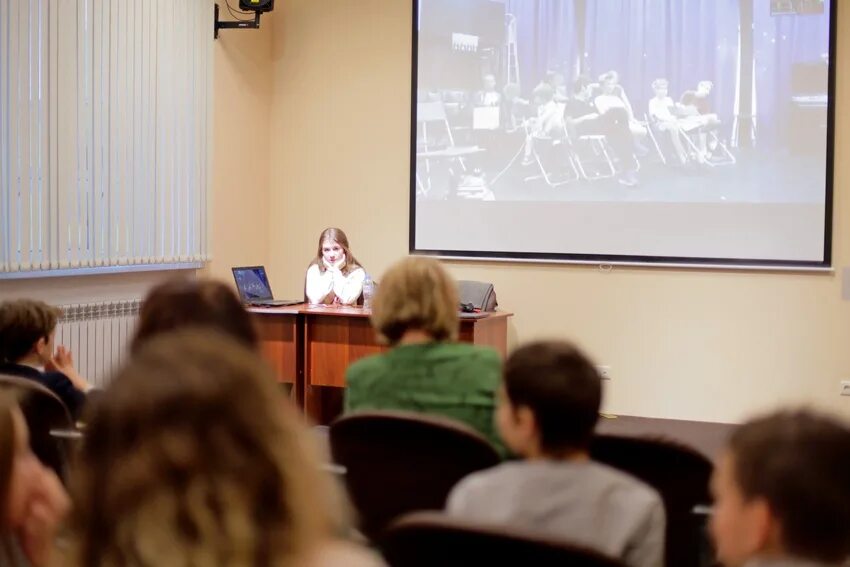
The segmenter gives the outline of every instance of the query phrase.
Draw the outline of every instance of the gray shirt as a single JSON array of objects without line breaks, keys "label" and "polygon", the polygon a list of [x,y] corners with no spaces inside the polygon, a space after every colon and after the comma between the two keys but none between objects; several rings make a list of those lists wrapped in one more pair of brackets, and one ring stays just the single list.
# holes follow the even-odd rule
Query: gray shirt
[{"label": "gray shirt", "polygon": [[593,462],[545,461],[524,461],[507,463],[466,477],[453,490],[448,499],[447,512],[452,516],[478,522],[509,526],[593,549],[622,560],[632,567],[661,567],[663,563],[665,532],[665,517],[662,501],[655,491],[635,478],[605,465]]}]

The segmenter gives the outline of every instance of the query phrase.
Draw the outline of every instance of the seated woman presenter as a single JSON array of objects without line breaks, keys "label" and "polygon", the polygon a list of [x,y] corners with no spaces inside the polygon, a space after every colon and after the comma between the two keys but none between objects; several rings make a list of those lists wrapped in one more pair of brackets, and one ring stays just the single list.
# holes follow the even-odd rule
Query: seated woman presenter
[{"label": "seated woman presenter", "polygon": [[317,254],[307,270],[305,289],[307,300],[310,304],[341,305],[352,305],[357,303],[361,296],[366,273],[350,251],[348,239],[344,232],[337,228],[327,228],[320,235]]},{"label": "seated woman presenter", "polygon": [[458,309],[459,302],[455,283],[436,260],[418,257],[411,257],[398,262],[385,273],[373,300],[371,321],[378,335],[393,348],[389,352],[361,359],[350,366],[346,373],[345,410],[349,412],[364,410],[399,410],[441,416],[463,422],[483,435],[504,453],[503,446],[496,433],[493,418],[497,388],[500,382],[501,362],[496,350],[456,342],[459,330]]}]

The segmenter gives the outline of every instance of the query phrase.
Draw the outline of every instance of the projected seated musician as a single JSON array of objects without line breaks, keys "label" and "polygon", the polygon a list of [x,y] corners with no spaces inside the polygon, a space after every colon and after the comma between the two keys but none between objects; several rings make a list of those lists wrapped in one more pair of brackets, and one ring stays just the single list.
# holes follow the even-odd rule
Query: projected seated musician
[{"label": "projected seated musician", "polygon": [[527,165],[533,162],[534,143],[541,139],[556,139],[563,136],[563,113],[560,106],[554,100],[554,89],[548,83],[541,83],[533,90],[533,102],[537,109],[537,117],[528,121],[527,135],[525,153],[523,164]]},{"label": "projected seated musician", "polygon": [[500,105],[502,96],[498,91],[496,87],[497,83],[496,78],[493,74],[486,74],[483,78],[483,89],[475,93],[473,100],[474,105],[478,107],[496,107]]},{"label": "projected seated musician", "polygon": [[521,98],[521,91],[519,85],[515,83],[507,83],[503,90],[500,108],[500,124],[503,129],[509,133],[512,133],[523,127],[524,122],[530,117],[531,105],[529,101]]},{"label": "projected seated musician", "polygon": [[630,129],[628,112],[623,107],[612,107],[601,113],[591,102],[593,85],[588,77],[580,76],[573,83],[573,96],[565,103],[564,119],[569,137],[574,142],[582,135],[604,135],[608,144],[614,152],[620,163],[621,173],[618,181],[623,185],[632,186],[637,185],[637,162],[634,156],[634,140]]},{"label": "projected seated musician", "polygon": [[712,112],[711,104],[709,98],[713,85],[712,81],[704,80],[698,83],[696,90],[685,91],[681,96],[679,105],[680,113],[684,116],[699,116],[702,121],[700,128],[699,143],[706,156],[710,158],[712,153],[717,149],[718,141],[716,135],[708,137],[708,133],[717,131],[721,123],[716,113]]},{"label": "projected seated musician", "polygon": [[636,141],[640,146],[644,143],[648,134],[646,126],[635,117],[631,103],[624,89],[619,83],[619,75],[616,71],[612,70],[602,74],[599,78],[598,90],[600,90],[599,94],[594,98],[594,104],[599,112],[603,114],[613,108],[622,108],[628,113],[630,130]]},{"label": "projected seated musician", "polygon": [[[676,157],[680,165],[686,164],[688,160],[688,154],[685,149],[682,138],[685,128],[683,123],[676,114],[676,105],[668,95],[669,82],[665,79],[656,79],[652,84],[652,88],[655,94],[654,98],[649,101],[648,108],[650,120],[654,123],[655,128],[660,132],[667,134],[676,153]],[[699,125],[688,124],[694,129]]]}]

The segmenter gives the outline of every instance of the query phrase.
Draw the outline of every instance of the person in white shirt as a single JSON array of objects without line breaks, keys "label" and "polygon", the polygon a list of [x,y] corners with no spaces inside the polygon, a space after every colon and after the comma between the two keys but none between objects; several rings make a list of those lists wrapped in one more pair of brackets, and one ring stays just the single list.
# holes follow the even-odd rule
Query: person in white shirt
[{"label": "person in white shirt", "polygon": [[594,103],[599,113],[604,114],[608,111],[614,108],[622,108],[628,113],[630,130],[635,138],[636,143],[640,146],[643,146],[648,133],[644,124],[636,118],[630,101],[624,89],[619,83],[619,75],[616,71],[612,70],[600,75],[598,86],[600,93],[594,98]]},{"label": "person in white shirt", "polygon": [[564,136],[563,106],[554,101],[554,89],[547,83],[540,83],[533,91],[533,103],[537,110],[537,117],[528,121],[527,136],[523,164],[527,165],[533,162],[534,143],[540,140],[552,140]]},{"label": "person in white shirt", "polygon": [[306,275],[305,293],[309,304],[355,305],[361,296],[366,273],[350,250],[348,238],[340,228],[327,228],[320,234],[317,255],[308,268]]},{"label": "person in white shirt", "polygon": [[656,79],[651,85],[656,96],[648,102],[649,115],[658,130],[668,134],[676,153],[678,161],[682,165],[687,163],[687,153],[684,148],[682,137],[684,135],[683,126],[676,114],[676,106],[672,98],[668,96],[669,82],[665,79]]}]

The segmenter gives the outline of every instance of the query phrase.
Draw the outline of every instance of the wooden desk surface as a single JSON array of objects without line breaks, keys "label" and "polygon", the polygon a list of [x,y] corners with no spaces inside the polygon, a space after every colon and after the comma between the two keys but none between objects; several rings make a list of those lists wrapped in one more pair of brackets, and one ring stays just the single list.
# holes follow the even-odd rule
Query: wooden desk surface
[{"label": "wooden desk surface", "polygon": [[[366,318],[371,316],[371,309],[358,306],[346,306],[316,305],[304,303],[290,306],[280,307],[251,307],[246,310],[252,313],[266,315],[320,315],[348,317]],[[506,318],[513,316],[513,313],[505,311],[496,311],[485,314],[485,316],[479,317],[460,318],[461,323],[468,321],[477,321]]]},{"label": "wooden desk surface", "polygon": [[[254,307],[248,309],[256,318],[263,350],[281,382],[292,383],[296,402],[316,423],[329,423],[341,410],[342,389],[345,385],[345,371],[350,364],[366,356],[384,352],[390,348],[379,340],[370,322],[371,310],[357,307],[322,306],[299,304],[285,307]],[[460,318],[458,339],[463,342],[486,346],[496,349],[504,359],[507,353],[507,322],[512,313],[499,311],[477,318]]]}]

